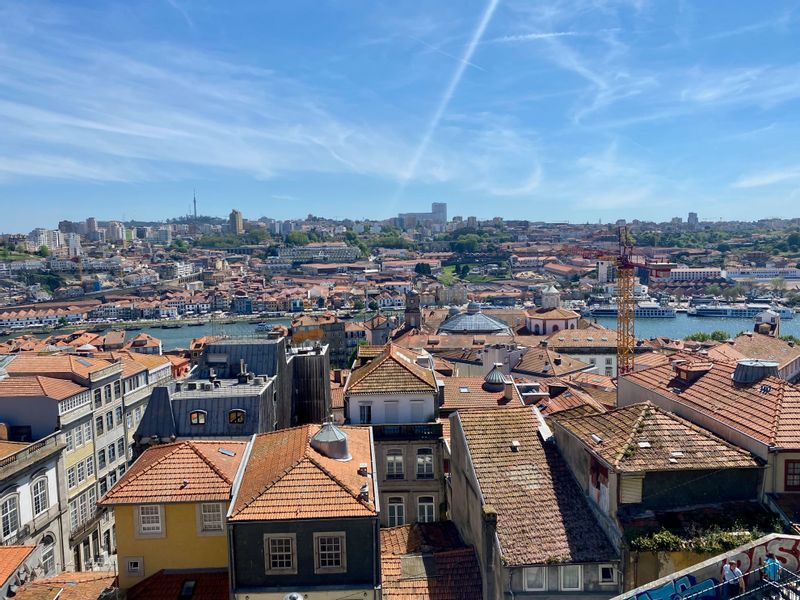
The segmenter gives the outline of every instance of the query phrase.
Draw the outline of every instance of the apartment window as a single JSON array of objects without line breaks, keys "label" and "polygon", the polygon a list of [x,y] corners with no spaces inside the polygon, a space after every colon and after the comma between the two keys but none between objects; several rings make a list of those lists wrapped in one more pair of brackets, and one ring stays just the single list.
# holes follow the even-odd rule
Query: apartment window
[{"label": "apartment window", "polygon": [[607,357],[606,359],[605,357],[605,364],[608,365],[612,365],[612,359],[611,357]]},{"label": "apartment window", "polygon": [[76,474],[76,470],[75,466],[73,466],[67,469],[68,488],[73,488],[77,485]]},{"label": "apartment window", "polygon": [[106,413],[105,418],[106,427],[109,431],[114,428],[113,412],[110,412]]},{"label": "apartment window", "polygon": [[96,434],[99,436],[103,434],[104,432],[104,421],[102,416],[98,416],[96,417],[95,418],[95,424]]},{"label": "apartment window", "polygon": [[246,411],[239,409],[229,410],[228,417],[229,424],[239,425],[245,423],[246,415]]},{"label": "apartment window", "polygon": [[94,406],[95,408],[99,408],[102,404],[102,392],[100,388],[93,390]]},{"label": "apartment window", "polygon": [[222,505],[218,503],[204,503],[200,505],[200,531],[203,533],[217,533],[223,531],[223,514]]},{"label": "apartment window", "polygon": [[83,430],[80,425],[75,428],[74,432],[75,438],[75,447],[81,447],[84,443],[83,434]]},{"label": "apartment window", "polygon": [[371,422],[372,406],[368,404],[359,404],[359,422],[362,424],[370,424]]},{"label": "apartment window", "polygon": [[385,415],[384,422],[389,423],[399,423],[399,401],[386,401],[384,404],[384,409]]},{"label": "apartment window", "polygon": [[70,430],[65,433],[66,452],[70,452],[73,451],[75,447],[74,444],[74,439],[73,434],[71,430]]},{"label": "apartment window", "polygon": [[163,532],[162,513],[160,505],[141,505],[138,510],[138,530],[140,535],[161,535]]},{"label": "apartment window", "polygon": [[113,463],[116,459],[116,449],[114,444],[112,444],[107,447],[108,462]]},{"label": "apartment window", "polygon": [[49,576],[54,575],[56,570],[55,553],[55,539],[52,535],[48,534],[42,539],[41,544],[43,548],[42,555],[42,565],[45,576]]},{"label": "apartment window", "polygon": [[293,574],[297,572],[296,563],[296,539],[295,534],[283,534],[279,535],[265,535],[264,539],[265,555],[266,563],[265,567],[268,574]]},{"label": "apartment window", "polygon": [[105,403],[109,403],[113,400],[112,389],[111,385],[109,384],[108,384],[104,386],[104,391]]},{"label": "apartment window", "polygon": [[33,504],[34,516],[38,516],[44,512],[49,508],[48,491],[48,482],[46,477],[41,478],[36,480],[31,487]]},{"label": "apartment window", "polygon": [[425,400],[415,400],[410,402],[411,420],[412,422],[417,423],[425,422],[427,420],[425,417]]},{"label": "apartment window", "polygon": [[547,583],[547,568],[542,566],[538,566],[536,567],[528,567],[524,569],[524,589],[527,591],[545,591]]},{"label": "apartment window", "polygon": [[135,410],[135,421],[138,423],[140,421],[142,413],[142,411],[141,407],[137,407]]},{"label": "apartment window", "polygon": [[93,476],[94,474],[94,458],[95,457],[91,456],[86,459],[86,468],[87,478]]},{"label": "apartment window", "polygon": [[124,474],[126,471],[126,466],[123,464],[118,467],[118,468],[119,477],[121,478]]},{"label": "apartment window", "polygon": [[124,438],[119,438],[117,441],[117,454],[120,458],[125,456],[125,443]]},{"label": "apartment window", "polygon": [[388,526],[393,527],[403,525],[405,522],[404,502],[402,497],[388,497]]},{"label": "apartment window", "polygon": [[4,499],[0,505],[0,525],[2,529],[2,536],[4,540],[8,539],[17,533],[19,526],[18,499],[15,494]]},{"label": "apartment window", "polygon": [[206,422],[206,412],[198,410],[199,411],[192,411],[190,414],[190,423],[193,425],[204,425]]},{"label": "apartment window", "polygon": [[105,450],[99,450],[98,455],[98,468],[101,469],[105,468],[106,464],[106,454]]},{"label": "apartment window", "polygon": [[422,496],[418,498],[417,513],[417,519],[419,522],[426,523],[435,521],[435,504],[433,496]]},{"label": "apartment window", "polygon": [[617,582],[616,570],[614,566],[610,564],[602,564],[598,566],[599,570],[599,584],[616,584]]},{"label": "apartment window", "polygon": [[123,412],[122,407],[116,407],[114,412],[115,416],[115,421],[119,426],[122,422],[122,418]]},{"label": "apartment window", "polygon": [[128,413],[126,416],[126,426],[129,431],[133,428],[133,417],[132,413]]},{"label": "apartment window", "polygon": [[392,480],[400,480],[404,479],[404,475],[403,454],[401,449],[388,449],[386,460],[387,479]]},{"label": "apartment window", "polygon": [[121,380],[120,382],[119,380],[114,382],[114,395],[118,398],[122,395],[121,392]]},{"label": "apartment window", "polygon": [[99,482],[100,494],[101,497],[105,495],[108,489],[108,485],[105,478],[101,478]]},{"label": "apartment window", "polygon": [[581,591],[583,586],[582,575],[582,565],[564,565],[559,568],[560,586],[560,591]]},{"label": "apartment window", "polygon": [[416,471],[417,479],[433,479],[434,475],[433,460],[433,450],[430,448],[422,448],[417,450],[417,466]]},{"label": "apartment window", "polygon": [[785,491],[800,491],[800,460],[785,460]]},{"label": "apartment window", "polygon": [[84,423],[83,427],[84,431],[84,441],[87,443],[92,440],[92,426],[91,421],[87,421],[89,422]]},{"label": "apartment window", "polygon": [[315,569],[315,573],[339,573],[346,572],[346,564],[345,533],[341,532],[334,532],[330,533],[314,533]]},{"label": "apartment window", "polygon": [[84,461],[80,461],[76,466],[77,482],[82,483],[86,478],[86,465]]},{"label": "apartment window", "polygon": [[136,557],[134,558],[125,558],[126,571],[127,575],[132,576],[142,576],[144,572],[143,569],[143,557]]}]

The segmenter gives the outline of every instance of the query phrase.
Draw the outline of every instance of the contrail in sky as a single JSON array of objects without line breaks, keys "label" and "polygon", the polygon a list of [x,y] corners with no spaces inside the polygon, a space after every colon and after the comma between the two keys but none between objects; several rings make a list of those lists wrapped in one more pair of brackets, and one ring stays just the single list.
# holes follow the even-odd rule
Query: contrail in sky
[{"label": "contrail in sky", "polygon": [[394,198],[395,204],[402,194],[409,180],[415,175],[419,162],[424,155],[431,140],[461,80],[467,66],[471,65],[471,59],[500,0],[490,0],[467,46],[431,119],[425,131],[421,141],[403,177]]}]

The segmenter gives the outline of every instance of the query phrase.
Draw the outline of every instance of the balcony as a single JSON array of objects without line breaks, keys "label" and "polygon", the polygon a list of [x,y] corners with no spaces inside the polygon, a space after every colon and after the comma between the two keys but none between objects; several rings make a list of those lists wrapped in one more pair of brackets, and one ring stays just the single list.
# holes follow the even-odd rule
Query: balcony
[{"label": "balcony", "polygon": [[384,424],[372,425],[374,441],[403,440],[436,440],[442,437],[442,423],[418,423],[416,424]]},{"label": "balcony", "polygon": [[21,470],[40,460],[56,453],[64,447],[64,443],[59,441],[59,434],[56,432],[14,453],[0,459],[0,480],[4,480]]}]

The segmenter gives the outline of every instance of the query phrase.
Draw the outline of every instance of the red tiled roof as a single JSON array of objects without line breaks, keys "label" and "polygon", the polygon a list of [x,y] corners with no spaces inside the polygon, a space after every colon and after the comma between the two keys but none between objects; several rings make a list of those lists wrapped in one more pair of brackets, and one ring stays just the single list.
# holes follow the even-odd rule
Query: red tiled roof
[{"label": "red tiled roof", "polygon": [[781,448],[800,448],[800,389],[774,376],[768,376],[756,383],[745,385],[733,383],[732,376],[736,367],[735,363],[715,362],[709,371],[701,375],[693,383],[687,383],[677,378],[671,364],[642,370],[624,376],[624,380],[653,391],[679,405],[683,405],[737,430],[763,443]]},{"label": "red tiled roof", "polygon": [[[555,446],[542,441],[538,432],[539,424],[531,407],[512,408],[503,410],[485,409],[457,412],[450,419],[460,423],[485,505],[497,513],[497,534],[505,564],[512,566],[540,564],[555,562],[596,562],[616,558],[613,548],[592,515],[584,496]],[[520,442],[519,450],[513,452],[511,444],[515,440]]]},{"label": "red tiled roof", "polygon": [[57,400],[62,400],[76,395],[89,390],[69,380],[42,376],[13,376],[0,381],[0,396],[10,397],[15,396],[42,396]]},{"label": "red tiled roof", "polygon": [[446,411],[473,408],[484,408],[510,406],[520,406],[523,402],[517,391],[515,385],[512,389],[512,400],[505,399],[503,390],[497,391],[488,391],[483,388],[484,377],[450,377],[444,379],[444,404],[440,407]]},{"label": "red tiled roof", "polygon": [[389,600],[479,600],[483,597],[480,569],[474,549],[462,543],[452,522],[436,522],[381,529],[381,562],[383,597]]},{"label": "red tiled roof", "polygon": [[[369,428],[357,427],[339,427],[347,436],[351,460],[337,461],[322,454],[309,446],[311,437],[319,431],[320,425],[306,425],[257,435],[254,440],[235,500],[230,520],[235,521],[347,517],[370,517],[375,515],[375,491],[370,477],[358,475],[359,464],[372,465],[372,448]],[[359,498],[360,487],[367,483],[370,499],[364,500]]]},{"label": "red tiled roof", "polygon": [[17,592],[15,600],[52,600],[56,598],[60,600],[98,600],[105,589],[116,587],[116,574],[109,572],[93,571],[95,572],[65,572],[49,578],[37,579],[24,585]]},{"label": "red tiled roof", "polygon": [[363,393],[398,393],[437,392],[437,386],[432,370],[421,366],[416,363],[417,355],[410,351],[390,343],[380,356],[374,359],[369,363],[353,372],[347,384],[345,395]]},{"label": "red tiled roof", "polygon": [[[692,423],[646,402],[632,405],[605,413],[557,420],[562,427],[580,439],[583,444],[619,472],[667,471],[736,468],[756,468],[760,465],[749,453],[723,440]],[[593,436],[599,437],[599,443]]]},{"label": "red tiled roof", "polygon": [[89,374],[110,366],[112,363],[94,358],[82,357],[71,355],[47,355],[19,354],[4,367],[9,374],[45,375],[60,374],[75,374],[85,379],[88,378]]},{"label": "red tiled roof", "polygon": [[2,586],[17,570],[34,550],[36,547],[32,545],[12,545],[8,546],[0,546],[0,586]]},{"label": "red tiled roof", "polygon": [[529,349],[522,357],[519,363],[511,369],[512,371],[522,373],[532,374],[547,377],[560,376],[591,368],[591,365],[549,349],[540,347],[535,347]]},{"label": "red tiled roof", "polygon": [[[231,487],[247,443],[226,440],[210,441],[190,440],[148,448],[98,504],[105,505],[209,501],[225,501],[230,499]],[[220,449],[233,452],[233,456],[222,453]]]},{"label": "red tiled roof", "polygon": [[800,347],[792,343],[767,335],[751,332],[736,336],[732,347],[747,358],[775,361],[779,363],[779,369],[782,369],[800,357]]},{"label": "red tiled roof", "polygon": [[228,574],[227,570],[215,570],[190,571],[178,570],[161,570],[149,577],[138,583],[127,591],[126,600],[178,600],[185,582],[192,581],[196,582],[190,600],[228,600],[230,596]]}]

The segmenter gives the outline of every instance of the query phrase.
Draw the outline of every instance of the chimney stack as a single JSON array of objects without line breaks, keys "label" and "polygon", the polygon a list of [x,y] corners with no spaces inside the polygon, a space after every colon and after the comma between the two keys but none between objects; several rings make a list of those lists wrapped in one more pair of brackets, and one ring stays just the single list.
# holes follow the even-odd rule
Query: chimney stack
[{"label": "chimney stack", "polygon": [[513,397],[513,381],[505,381],[504,386],[504,399],[510,401]]}]

